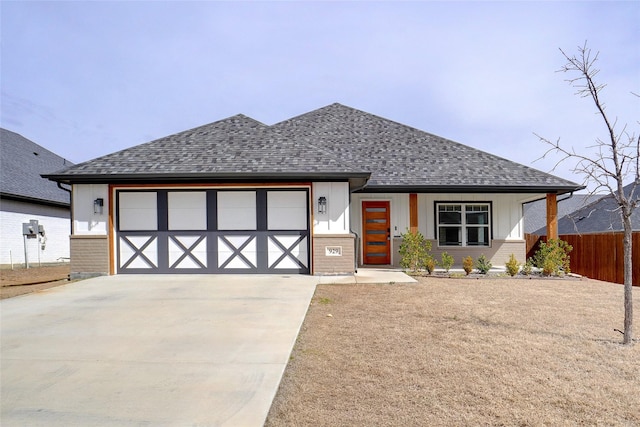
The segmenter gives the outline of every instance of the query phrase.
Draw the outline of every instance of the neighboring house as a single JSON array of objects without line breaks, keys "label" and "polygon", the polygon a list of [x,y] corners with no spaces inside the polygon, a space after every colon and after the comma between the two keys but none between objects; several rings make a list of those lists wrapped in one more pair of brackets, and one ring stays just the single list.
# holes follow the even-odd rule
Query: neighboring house
[{"label": "neighboring house", "polygon": [[335,104],[268,126],[241,114],[88,161],[46,176],[52,180],[73,185],[73,233],[71,237],[71,270],[74,275],[141,273],[238,273],[325,274],[354,272],[356,255],[359,265],[399,265],[400,234],[408,230],[419,230],[432,242],[435,255],[446,250],[460,263],[463,257],[485,255],[496,265],[503,265],[512,252],[523,261],[525,250],[522,203],[546,197],[552,201],[559,195],[582,189],[581,185],[366,112]]},{"label": "neighboring house", "polygon": [[26,240],[26,248],[29,264],[58,262],[69,259],[70,253],[69,241],[70,229],[70,194],[57,186],[55,182],[42,178],[41,174],[50,173],[73,164],[35,143],[14,132],[0,128],[0,264],[25,264],[25,241],[23,233],[23,224],[35,219],[42,228],[42,232]]},{"label": "neighboring house", "polygon": [[[577,209],[562,216],[559,213],[558,226],[558,235],[583,234],[603,233],[612,232],[624,232],[618,205],[612,195],[604,195],[606,196],[595,197],[595,200],[581,206]],[[640,210],[636,209],[631,216],[633,231],[640,231]],[[531,233],[537,235],[542,236],[546,236],[546,225]],[[632,182],[623,188],[625,193],[629,198],[632,187]],[[632,197],[637,200],[640,196],[640,188]],[[561,201],[557,204],[561,207]]]},{"label": "neighboring house", "polygon": [[[526,234],[536,234],[543,231],[546,236],[546,200],[543,199],[524,204],[524,229]],[[557,217],[561,218],[574,212],[582,208],[599,199],[603,195],[579,194],[570,194],[557,199]]]}]

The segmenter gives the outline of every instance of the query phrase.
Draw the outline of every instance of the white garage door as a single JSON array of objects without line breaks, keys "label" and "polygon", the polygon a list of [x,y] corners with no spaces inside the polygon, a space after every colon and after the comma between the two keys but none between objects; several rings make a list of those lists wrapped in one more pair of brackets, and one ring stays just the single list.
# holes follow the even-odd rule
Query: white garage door
[{"label": "white garage door", "polygon": [[116,257],[118,273],[247,273],[310,274],[310,233],[309,188],[283,189],[258,189],[136,190],[117,190],[116,195],[116,230],[117,234]]}]

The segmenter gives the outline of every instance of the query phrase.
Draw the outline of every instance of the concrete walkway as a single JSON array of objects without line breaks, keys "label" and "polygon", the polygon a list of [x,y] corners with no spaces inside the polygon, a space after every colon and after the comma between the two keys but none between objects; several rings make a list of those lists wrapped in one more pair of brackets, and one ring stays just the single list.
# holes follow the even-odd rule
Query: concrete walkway
[{"label": "concrete walkway", "polygon": [[396,271],[361,270],[356,276],[159,276],[116,276],[95,278],[0,302],[1,326],[0,422],[2,426],[259,426],[264,423],[317,283],[397,283],[414,280]]}]

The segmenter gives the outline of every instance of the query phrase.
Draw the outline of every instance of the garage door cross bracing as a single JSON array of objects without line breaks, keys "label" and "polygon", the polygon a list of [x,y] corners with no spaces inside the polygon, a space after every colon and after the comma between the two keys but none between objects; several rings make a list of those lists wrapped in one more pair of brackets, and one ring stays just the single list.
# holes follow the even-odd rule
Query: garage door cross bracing
[{"label": "garage door cross bracing", "polygon": [[116,260],[118,273],[258,273],[310,274],[310,237],[309,188],[261,188],[257,189],[168,189],[116,190]]}]

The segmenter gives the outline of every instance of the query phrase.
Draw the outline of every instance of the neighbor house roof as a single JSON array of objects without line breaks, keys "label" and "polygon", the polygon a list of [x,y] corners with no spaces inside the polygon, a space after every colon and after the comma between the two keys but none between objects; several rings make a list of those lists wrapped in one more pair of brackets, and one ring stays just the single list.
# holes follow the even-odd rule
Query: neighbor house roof
[{"label": "neighbor house roof", "polygon": [[59,189],[55,182],[42,178],[41,174],[51,173],[74,164],[15,132],[0,128],[0,193],[3,197],[55,205],[68,206],[70,202],[69,192]]},{"label": "neighbor house roof", "polygon": [[243,115],[239,115],[130,148],[48,175],[50,179],[66,182],[108,182],[142,180],[166,181],[292,179],[350,179],[353,184],[357,178],[366,186],[363,191],[407,191],[564,192],[573,191],[582,187],[577,184],[511,161],[428,133],[408,126],[339,104],[334,104],[270,126],[261,123]]},{"label": "neighbor house roof", "polygon": [[[536,200],[536,201],[524,204],[524,227],[525,233],[530,233],[535,234],[542,229],[546,229],[546,212],[547,204],[546,199]],[[557,203],[557,214],[558,218],[568,215],[602,197],[602,195],[578,194],[574,194],[569,197],[563,196],[565,198],[558,198]]]},{"label": "neighbor house roof", "polygon": [[[586,234],[593,233],[623,231],[623,227],[619,207],[617,203],[612,195],[604,195],[574,211],[563,216],[558,219],[558,234]],[[631,216],[632,228],[635,231],[640,231],[640,210],[635,209]],[[532,233],[538,235],[546,235],[546,227],[542,227]],[[630,195],[633,183],[624,187],[625,194]],[[632,197],[636,200],[640,198],[639,192],[637,189],[635,193]]]}]

